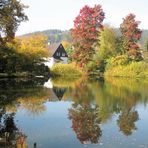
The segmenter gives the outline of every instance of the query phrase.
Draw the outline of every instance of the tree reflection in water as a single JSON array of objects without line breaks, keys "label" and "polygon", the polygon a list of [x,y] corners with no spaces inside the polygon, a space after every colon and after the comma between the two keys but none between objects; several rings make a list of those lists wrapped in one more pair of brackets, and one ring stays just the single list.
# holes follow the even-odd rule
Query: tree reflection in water
[{"label": "tree reflection in water", "polygon": [[[103,134],[101,128],[101,124],[103,124],[110,120],[115,114],[117,118],[117,125],[122,133],[127,136],[131,135],[137,128],[135,124],[139,120],[139,116],[138,112],[136,108],[137,104],[141,104],[145,105],[148,104],[148,82],[139,82],[134,80],[114,79],[113,78],[105,81],[89,81],[85,80],[70,82],[67,79],[63,84],[63,80],[59,81],[52,81],[54,86],[53,90],[42,87],[43,82],[28,81],[16,81],[14,84],[14,80],[0,83],[0,138],[0,148],[3,143],[10,145],[14,143],[19,146],[24,144],[23,148],[27,145],[26,142],[26,137],[17,127],[14,121],[15,113],[20,105],[24,109],[36,116],[46,111],[45,104],[48,101],[56,101],[60,100],[72,102],[72,106],[69,109],[68,117],[72,122],[72,128],[76,134],[78,138],[82,144],[94,143],[98,143],[101,138]],[[52,99],[56,97],[61,99]]]},{"label": "tree reflection in water", "polygon": [[81,143],[85,144],[88,143],[95,143],[99,142],[99,138],[101,137],[102,133],[100,126],[100,124],[103,124],[110,120],[114,115],[119,115],[117,120],[117,124],[121,132],[126,136],[132,135],[132,134],[137,128],[135,124],[139,119],[138,111],[136,111],[136,105],[139,104],[144,104],[144,105],[148,103],[148,92],[146,91],[148,87],[147,83],[140,82],[140,88],[139,86],[139,82],[131,80],[126,80],[122,79],[122,80],[111,79],[105,82],[101,81],[88,81],[82,82],[76,85],[75,89],[69,89],[69,92],[67,92],[67,97],[70,98],[73,102],[72,106],[69,110],[69,115],[68,113],[69,118],[72,122],[72,127]]},{"label": "tree reflection in water", "polygon": [[79,139],[82,144],[94,143],[98,143],[100,136],[101,138],[102,132],[99,126],[100,122],[97,117],[96,107],[92,108],[89,108],[91,107],[84,105],[86,106],[78,106],[72,105],[74,106],[70,109],[69,110],[69,119],[73,120],[72,121],[72,127],[76,134],[78,139]]},{"label": "tree reflection in water", "polygon": [[98,143],[99,140],[102,134],[102,133],[101,129],[99,125],[100,124],[100,120],[98,117],[98,112],[97,114],[98,106],[97,108],[96,104],[92,104],[92,100],[94,100],[94,96],[88,87],[86,83],[80,83],[80,84],[76,86],[75,90],[71,93],[72,95],[72,99],[74,102],[69,110],[69,119],[72,120],[72,128],[75,132],[78,138],[82,144],[94,143]]},{"label": "tree reflection in water", "polygon": [[25,136],[22,132],[20,132],[15,123],[14,120],[15,113],[9,113],[1,112],[0,125],[0,147],[10,147],[14,148],[15,147],[19,148],[19,147],[23,148],[27,148],[26,138],[26,134]]},{"label": "tree reflection in water", "polygon": [[125,110],[127,111],[123,111],[119,116],[119,120],[118,118],[117,122],[120,129],[120,131],[121,131],[126,135],[128,136],[132,134],[134,130],[138,130],[137,129],[135,125],[135,122],[138,121],[139,117],[138,113],[137,111]]},{"label": "tree reflection in water", "polygon": [[27,148],[27,137],[17,126],[14,120],[15,116],[15,112],[16,113],[19,106],[23,106],[25,109],[30,111],[35,114],[37,114],[43,110],[45,110],[43,106],[43,103],[47,101],[47,96],[49,96],[49,94],[46,89],[43,89],[42,85],[44,84],[44,80],[38,81],[22,79],[13,79],[7,80],[3,79],[1,80],[0,81],[0,147],[13,148]]}]

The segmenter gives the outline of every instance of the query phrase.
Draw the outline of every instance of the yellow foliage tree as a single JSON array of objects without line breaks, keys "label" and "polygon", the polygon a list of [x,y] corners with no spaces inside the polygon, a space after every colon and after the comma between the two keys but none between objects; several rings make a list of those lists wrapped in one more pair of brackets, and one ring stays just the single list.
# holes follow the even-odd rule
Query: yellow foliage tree
[{"label": "yellow foliage tree", "polygon": [[69,48],[70,44],[68,41],[62,41],[62,44],[65,49]]},{"label": "yellow foliage tree", "polygon": [[34,35],[27,37],[22,37],[15,40],[19,43],[18,44],[19,48],[17,48],[19,54],[20,53],[21,53],[31,58],[35,58],[35,59],[37,58],[48,57],[49,53],[48,49],[47,48],[47,37],[45,35],[39,34],[38,35]]}]

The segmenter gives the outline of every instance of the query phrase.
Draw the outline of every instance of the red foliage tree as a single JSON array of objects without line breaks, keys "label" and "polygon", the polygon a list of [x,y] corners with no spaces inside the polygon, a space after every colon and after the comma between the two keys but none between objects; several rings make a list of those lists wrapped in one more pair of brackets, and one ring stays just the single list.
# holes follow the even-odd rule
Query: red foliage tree
[{"label": "red foliage tree", "polygon": [[98,41],[98,37],[100,28],[102,28],[102,23],[105,17],[105,14],[102,9],[101,5],[96,5],[93,7],[92,8],[86,5],[80,11],[79,15],[75,18],[74,23],[74,27],[71,31],[72,36],[74,40],[74,44],[75,48],[74,51],[73,58],[79,65],[83,67],[89,60],[92,56],[94,54],[94,50],[92,46]]},{"label": "red foliage tree", "polygon": [[124,43],[124,48],[128,53],[131,58],[134,59],[138,60],[142,58],[141,54],[139,50],[140,48],[138,44],[138,41],[141,37],[142,32],[138,27],[138,26],[140,23],[140,22],[135,20],[135,16],[136,17],[134,14],[130,14],[124,18],[123,21],[123,22],[120,26],[120,31],[121,29],[122,36]]}]

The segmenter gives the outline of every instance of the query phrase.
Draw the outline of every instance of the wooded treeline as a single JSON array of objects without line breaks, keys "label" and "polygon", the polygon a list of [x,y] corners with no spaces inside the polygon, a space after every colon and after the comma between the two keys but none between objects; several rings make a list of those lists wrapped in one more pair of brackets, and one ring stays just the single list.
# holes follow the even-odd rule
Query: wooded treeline
[{"label": "wooded treeline", "polygon": [[134,74],[141,76],[147,76],[147,71],[145,74],[145,69],[148,69],[148,64],[146,63],[145,56],[143,51],[148,51],[148,37],[147,35],[148,31],[144,31],[139,28],[140,21],[136,19],[136,15],[131,13],[124,17],[119,29],[117,29],[103,23],[105,17],[105,13],[101,5],[95,5],[91,7],[87,5],[82,8],[79,13],[76,17],[74,21],[74,27],[70,31],[52,30],[46,30],[41,32],[37,32],[22,36],[18,37],[15,36],[17,29],[21,22],[29,20],[23,11],[28,7],[17,0],[2,0],[0,4],[0,70],[0,75],[4,76],[15,75],[13,76],[22,75],[44,75],[49,73],[48,67],[43,64],[45,57],[51,56],[48,45],[57,43],[62,42],[69,56],[69,62],[73,62],[78,66],[85,72],[89,74],[103,74],[109,69],[114,69],[114,71],[109,72],[108,75],[109,75],[115,72],[122,71],[123,73],[124,66],[128,66],[130,68],[124,71],[123,75],[130,71],[131,68],[135,70]]},{"label": "wooded treeline", "polygon": [[[48,37],[48,41],[52,44],[54,43],[58,43],[62,41],[66,41],[71,42],[72,40],[70,30],[62,31],[64,30],[56,29],[48,29],[50,30],[39,31],[27,34],[21,35],[24,36],[30,36],[36,34],[42,34],[47,36]],[[141,38],[139,42],[142,46],[143,48],[146,41],[148,38],[148,30],[142,29],[142,33]],[[113,29],[118,37],[119,35],[120,37],[121,33],[120,30],[118,29],[120,28],[113,28]]]},{"label": "wooded treeline", "polygon": [[46,47],[47,40],[46,36],[42,35],[30,36],[32,37],[24,38],[19,38],[15,37],[15,34],[17,30],[20,23],[28,20],[28,18],[24,11],[27,7],[19,1],[17,0],[1,0],[0,3],[0,77],[7,77],[12,76],[10,77],[23,76],[27,76],[42,75],[49,74],[48,66],[47,68],[43,63],[43,57],[49,56],[48,55],[48,51]]}]

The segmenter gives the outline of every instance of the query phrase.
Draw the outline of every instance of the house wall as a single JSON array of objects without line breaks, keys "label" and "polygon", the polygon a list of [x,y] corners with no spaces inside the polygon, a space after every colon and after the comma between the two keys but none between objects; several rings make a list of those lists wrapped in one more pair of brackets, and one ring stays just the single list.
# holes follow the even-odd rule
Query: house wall
[{"label": "house wall", "polygon": [[60,58],[64,61],[61,61],[61,63],[66,64],[68,63],[68,58],[66,57],[62,57]]},{"label": "house wall", "polygon": [[55,64],[55,61],[53,57],[51,58],[49,58],[47,62],[44,62],[44,64],[50,68]]},{"label": "house wall", "polygon": [[55,64],[58,63],[67,64],[68,62],[68,58],[66,57],[62,57],[60,58],[64,61],[60,61],[60,62],[52,57],[53,58],[48,59],[48,61],[43,63],[50,68]]}]

